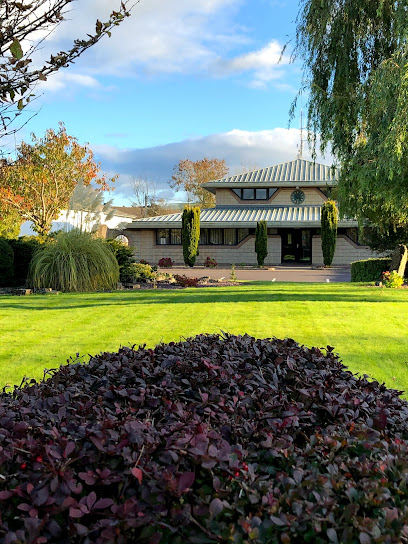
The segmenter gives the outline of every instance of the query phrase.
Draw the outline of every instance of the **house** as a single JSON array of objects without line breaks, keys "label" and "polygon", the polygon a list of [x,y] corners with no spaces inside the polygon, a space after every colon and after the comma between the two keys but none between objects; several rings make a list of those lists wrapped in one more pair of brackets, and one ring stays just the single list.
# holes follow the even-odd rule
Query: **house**
[{"label": "house", "polygon": [[[255,241],[255,230],[258,221],[266,220],[268,229],[268,254],[265,260],[266,265],[297,263],[323,265],[320,230],[322,205],[330,197],[332,189],[336,186],[336,173],[331,167],[297,158],[293,161],[205,183],[202,187],[215,194],[216,204],[214,208],[201,210],[199,256],[196,263],[201,265],[208,256],[223,264],[256,264]],[[133,220],[123,232],[135,250],[136,259],[144,259],[154,265],[161,257],[171,257],[178,265],[183,263],[181,240],[181,213],[172,214]],[[347,265],[353,261],[377,256],[368,247],[360,243],[358,237],[358,225],[355,220],[341,219],[338,224],[338,235],[333,265]]]},{"label": "house", "polygon": [[[106,214],[101,212],[98,222],[102,226],[106,225],[105,230],[110,229],[117,235],[121,229],[134,219],[142,216],[142,213],[137,208],[131,207],[122,207],[112,206],[113,213],[111,219],[106,219]],[[80,227],[84,220],[81,216],[81,212],[77,212],[70,210],[62,210],[56,220],[52,222],[51,232],[62,230],[65,231]],[[20,236],[27,235],[38,235],[32,229],[32,221],[26,221],[21,225]],[[85,230],[91,229],[93,227],[97,228],[98,224],[94,221],[91,221]]]}]

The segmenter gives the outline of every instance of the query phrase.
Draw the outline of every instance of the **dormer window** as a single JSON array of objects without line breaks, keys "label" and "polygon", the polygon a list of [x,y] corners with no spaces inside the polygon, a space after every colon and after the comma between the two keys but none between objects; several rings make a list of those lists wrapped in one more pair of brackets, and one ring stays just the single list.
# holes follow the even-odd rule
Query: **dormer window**
[{"label": "dormer window", "polygon": [[273,194],[278,190],[274,188],[240,188],[238,189],[233,189],[233,192],[242,200],[269,200]]}]

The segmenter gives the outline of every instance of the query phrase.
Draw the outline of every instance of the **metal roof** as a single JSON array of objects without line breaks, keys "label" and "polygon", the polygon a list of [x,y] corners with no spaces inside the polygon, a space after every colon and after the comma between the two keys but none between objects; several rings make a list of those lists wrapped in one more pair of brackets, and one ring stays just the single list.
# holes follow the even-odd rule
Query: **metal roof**
[{"label": "metal roof", "polygon": [[242,186],[261,185],[302,184],[304,183],[317,186],[332,185],[336,184],[337,180],[336,175],[337,171],[329,166],[301,159],[297,159],[292,161],[261,169],[241,174],[223,178],[205,183],[202,187],[209,188],[228,185]]},{"label": "metal roof", "polygon": [[[321,217],[321,206],[238,206],[236,207],[228,206],[201,210],[200,221],[201,228],[216,227],[231,227],[235,228],[246,227],[254,227],[258,221],[265,220],[269,227],[277,226],[281,227],[290,226],[309,226],[320,227]],[[134,220],[127,228],[181,228],[181,213],[166,215]],[[354,226],[358,223],[348,220],[341,220],[338,226]]]}]

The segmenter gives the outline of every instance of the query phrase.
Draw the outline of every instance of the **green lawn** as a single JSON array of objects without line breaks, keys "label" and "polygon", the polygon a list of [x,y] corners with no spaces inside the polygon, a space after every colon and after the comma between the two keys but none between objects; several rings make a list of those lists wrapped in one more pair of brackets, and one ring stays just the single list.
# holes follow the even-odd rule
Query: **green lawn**
[{"label": "green lawn", "polygon": [[353,284],[261,283],[231,288],[208,288],[173,291],[160,290],[87,294],[64,294],[57,296],[0,297],[0,386],[10,383],[18,383],[24,375],[38,378],[42,376],[44,368],[55,368],[77,353],[84,355],[116,350],[121,346],[145,343],[150,347],[161,341],[166,342],[205,332],[210,333],[222,330],[237,334],[248,333],[257,337],[290,337],[309,346],[334,346],[351,370],[370,375],[392,387],[408,390],[408,290],[380,289]]}]

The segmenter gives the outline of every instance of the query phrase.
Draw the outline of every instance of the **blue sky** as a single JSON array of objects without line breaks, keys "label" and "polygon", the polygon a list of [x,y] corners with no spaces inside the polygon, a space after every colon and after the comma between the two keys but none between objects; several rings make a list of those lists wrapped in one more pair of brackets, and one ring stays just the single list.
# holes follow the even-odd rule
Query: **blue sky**
[{"label": "blue sky", "polygon": [[[59,121],[64,121],[69,134],[76,136],[81,143],[89,142],[104,171],[120,176],[113,196],[116,205],[129,205],[131,194],[129,184],[132,177],[147,177],[157,181],[162,197],[179,199],[182,195],[174,195],[168,184],[174,165],[184,158],[196,160],[205,156],[226,159],[232,174],[244,167],[263,167],[295,158],[299,141],[299,121],[295,120],[288,131],[289,107],[300,85],[301,65],[289,63],[288,54],[277,64],[283,45],[294,37],[298,4],[296,0],[141,0],[128,19],[108,37],[89,50],[73,65],[50,78],[41,88],[42,95],[35,103],[35,109],[42,108],[16,138],[28,140],[30,131],[41,135],[50,127],[57,128]],[[103,20],[114,7],[116,0],[79,0],[73,3],[69,17],[45,42],[41,55],[67,47],[73,40],[91,31],[97,17]]]}]

